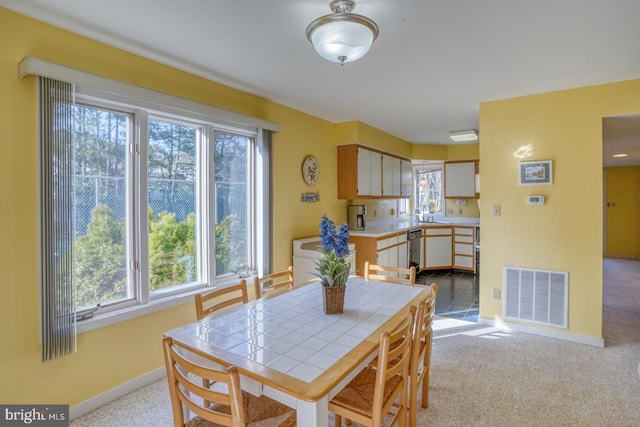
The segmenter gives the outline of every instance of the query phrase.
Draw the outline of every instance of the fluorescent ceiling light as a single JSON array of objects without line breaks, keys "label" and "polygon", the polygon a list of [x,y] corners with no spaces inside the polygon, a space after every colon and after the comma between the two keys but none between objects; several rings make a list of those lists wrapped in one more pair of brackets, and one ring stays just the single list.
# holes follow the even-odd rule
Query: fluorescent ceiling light
[{"label": "fluorescent ceiling light", "polygon": [[627,154],[614,154],[612,157],[618,158],[627,157]]},{"label": "fluorescent ceiling light", "polygon": [[478,132],[474,129],[470,129],[472,130],[454,131],[450,132],[450,137],[453,141],[458,142],[473,142],[478,140]]}]

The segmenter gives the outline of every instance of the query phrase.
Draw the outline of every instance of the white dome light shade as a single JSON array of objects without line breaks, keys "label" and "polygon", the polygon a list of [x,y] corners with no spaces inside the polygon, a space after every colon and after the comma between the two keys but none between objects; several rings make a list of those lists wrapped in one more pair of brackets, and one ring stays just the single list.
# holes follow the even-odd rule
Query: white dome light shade
[{"label": "white dome light shade", "polygon": [[348,13],[336,13],[318,18],[307,27],[307,37],[321,57],[332,62],[341,64],[358,60],[367,53],[378,34],[378,27],[372,20],[360,15]]}]

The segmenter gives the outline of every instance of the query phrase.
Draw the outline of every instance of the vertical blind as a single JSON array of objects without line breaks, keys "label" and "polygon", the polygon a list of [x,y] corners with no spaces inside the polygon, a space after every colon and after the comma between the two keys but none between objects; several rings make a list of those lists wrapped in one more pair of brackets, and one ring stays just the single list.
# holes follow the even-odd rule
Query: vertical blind
[{"label": "vertical blind", "polygon": [[73,151],[72,128],[73,106],[73,85],[44,77],[39,77],[40,97],[40,153],[41,245],[41,270],[42,362],[48,361],[75,352],[76,346],[73,270],[74,244],[73,199]]},{"label": "vertical blind", "polygon": [[257,181],[261,188],[259,192],[262,194],[262,198],[258,198],[257,206],[258,220],[264,222],[257,228],[264,234],[257,239],[262,243],[262,247],[258,248],[257,261],[257,268],[260,275],[265,275],[273,272],[273,262],[271,242],[273,242],[273,209],[272,196],[273,190],[272,171],[273,167],[272,156],[272,131],[265,129],[260,130],[258,142],[258,176],[263,177]]}]

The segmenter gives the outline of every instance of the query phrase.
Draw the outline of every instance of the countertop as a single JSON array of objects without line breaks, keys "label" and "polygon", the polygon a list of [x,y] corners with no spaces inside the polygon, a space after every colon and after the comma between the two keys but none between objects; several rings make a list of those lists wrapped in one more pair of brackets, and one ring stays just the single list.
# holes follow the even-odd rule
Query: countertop
[{"label": "countertop", "polygon": [[350,230],[350,236],[359,237],[380,237],[389,234],[402,231],[406,231],[410,229],[424,226],[428,227],[447,226],[477,226],[479,223],[479,218],[451,217],[445,217],[441,218],[436,218],[434,222],[421,222],[406,218],[397,218],[374,221],[369,221],[365,230]]}]

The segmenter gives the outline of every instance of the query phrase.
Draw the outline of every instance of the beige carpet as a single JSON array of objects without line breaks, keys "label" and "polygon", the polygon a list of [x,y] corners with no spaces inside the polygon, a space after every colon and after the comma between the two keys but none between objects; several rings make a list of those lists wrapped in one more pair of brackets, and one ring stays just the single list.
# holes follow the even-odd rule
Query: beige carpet
[{"label": "beige carpet", "polygon": [[[429,409],[419,411],[418,426],[640,426],[640,262],[605,259],[604,322],[605,349],[518,332],[510,332],[445,318],[436,318]],[[72,422],[72,426],[169,426],[173,423],[165,380],[156,382]]]}]

